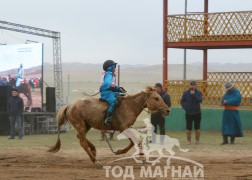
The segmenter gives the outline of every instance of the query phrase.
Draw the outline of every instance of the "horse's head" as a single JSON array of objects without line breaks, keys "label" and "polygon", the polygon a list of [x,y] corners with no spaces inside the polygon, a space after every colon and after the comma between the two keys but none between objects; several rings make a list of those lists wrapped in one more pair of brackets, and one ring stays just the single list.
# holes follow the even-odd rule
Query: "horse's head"
[{"label": "horse's head", "polygon": [[146,101],[148,109],[153,112],[157,111],[162,112],[160,113],[164,116],[169,115],[170,111],[170,109],[165,103],[160,95],[151,87],[147,87],[146,89],[147,99],[147,103]]}]

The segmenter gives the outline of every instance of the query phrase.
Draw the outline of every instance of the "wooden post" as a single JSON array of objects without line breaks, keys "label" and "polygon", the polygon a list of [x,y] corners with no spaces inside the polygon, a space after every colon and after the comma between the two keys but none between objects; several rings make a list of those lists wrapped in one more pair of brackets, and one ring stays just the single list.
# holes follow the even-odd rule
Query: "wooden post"
[{"label": "wooden post", "polygon": [[163,0],[163,84],[165,87],[166,82],[168,79],[168,69],[167,71],[168,67],[167,67],[168,65],[168,55],[167,57],[168,50],[166,45],[167,37],[167,23],[168,7],[168,0]]},{"label": "wooden post", "polygon": [[207,53],[207,49],[204,49],[203,52],[203,80],[206,81],[207,79],[208,65]]},{"label": "wooden post", "polygon": [[[208,70],[207,63],[208,65],[207,53],[207,49],[204,49],[203,52],[203,80],[206,81],[207,79],[207,74]],[[208,36],[208,15],[206,14],[204,16],[204,35],[207,36]],[[204,0],[204,13],[209,13],[208,12],[208,0]]]}]

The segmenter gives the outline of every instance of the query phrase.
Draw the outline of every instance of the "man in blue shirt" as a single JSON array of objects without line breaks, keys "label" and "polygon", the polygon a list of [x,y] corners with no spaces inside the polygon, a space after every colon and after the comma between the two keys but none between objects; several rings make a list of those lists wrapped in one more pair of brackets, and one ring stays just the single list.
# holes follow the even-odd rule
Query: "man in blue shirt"
[{"label": "man in blue shirt", "polygon": [[186,126],[187,144],[191,144],[191,138],[192,124],[194,123],[195,134],[196,144],[200,143],[199,142],[200,136],[200,128],[201,116],[201,112],[200,103],[202,103],[202,94],[197,88],[197,84],[195,81],[191,81],[189,90],[185,91],[181,99],[181,105],[184,110],[185,110],[186,114]]},{"label": "man in blue shirt", "polygon": [[105,72],[104,77],[102,77],[102,82],[100,88],[100,90],[101,98],[107,102],[108,104],[109,102],[109,107],[106,114],[104,119],[104,123],[111,127],[112,119],[112,117],[115,107],[117,104],[118,103],[116,97],[121,95],[118,93],[120,92],[124,93],[126,92],[123,88],[116,85],[115,71],[117,63],[116,63],[112,60],[106,60],[103,65],[103,69]]}]

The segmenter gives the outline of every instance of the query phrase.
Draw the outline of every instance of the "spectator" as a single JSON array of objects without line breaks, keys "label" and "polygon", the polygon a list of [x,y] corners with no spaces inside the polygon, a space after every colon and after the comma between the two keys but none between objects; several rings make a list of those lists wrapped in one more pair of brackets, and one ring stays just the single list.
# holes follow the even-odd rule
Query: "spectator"
[{"label": "spectator", "polygon": [[185,110],[186,122],[186,128],[187,144],[191,144],[191,138],[192,124],[194,123],[195,134],[196,144],[198,144],[200,139],[200,129],[201,115],[201,111],[200,104],[202,101],[202,94],[197,88],[197,84],[195,81],[191,81],[189,90],[185,91],[181,99],[181,105],[184,110]]},{"label": "spectator", "polygon": [[[165,135],[165,117],[162,116],[160,112],[155,112],[151,113],[151,123],[154,127],[154,130],[152,134],[152,138],[151,142],[153,143],[157,143],[156,142],[157,126],[159,126],[160,130],[160,135]],[[163,100],[169,108],[170,106],[171,108],[171,102],[169,94],[164,90],[161,83],[156,83],[154,87],[156,92],[161,96]],[[166,136],[160,136],[160,144],[164,144],[164,137]]]},{"label": "spectator", "polygon": [[39,80],[40,79],[36,78],[34,80],[34,88],[38,88]]},{"label": "spectator", "polygon": [[223,145],[228,144],[228,136],[230,136],[230,143],[234,145],[235,137],[243,137],[242,127],[240,119],[239,108],[241,101],[242,98],[239,90],[235,89],[233,84],[230,82],[226,82],[225,84],[225,88],[226,92],[222,99],[221,104],[226,109],[223,111],[222,124],[222,130],[223,142],[220,144]]},{"label": "spectator", "polygon": [[2,86],[7,86],[8,85],[7,78],[4,78],[3,76],[2,81]]},{"label": "spectator", "polygon": [[13,89],[12,92],[12,97],[9,99],[7,108],[10,122],[10,135],[9,139],[14,139],[15,137],[15,124],[17,124],[18,132],[19,139],[22,139],[23,135],[22,122],[21,116],[23,111],[24,105],[22,98],[18,96],[18,91],[17,89]]},{"label": "spectator", "polygon": [[1,75],[0,78],[0,86],[3,86],[3,83]]},{"label": "spectator", "polygon": [[31,87],[34,88],[34,79],[32,78],[30,78],[28,82]]},{"label": "spectator", "polygon": [[8,76],[8,86],[12,86],[10,87],[15,88],[16,80],[14,78],[13,79],[9,73]]}]

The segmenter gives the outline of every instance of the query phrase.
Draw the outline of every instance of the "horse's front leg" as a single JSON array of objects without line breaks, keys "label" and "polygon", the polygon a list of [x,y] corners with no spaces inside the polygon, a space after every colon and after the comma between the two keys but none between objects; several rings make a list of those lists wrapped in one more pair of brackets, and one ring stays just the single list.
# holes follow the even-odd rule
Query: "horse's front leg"
[{"label": "horse's front leg", "polygon": [[118,155],[127,153],[134,145],[133,141],[130,139],[129,138],[130,142],[130,143],[126,148],[122,149],[118,149],[116,153],[114,154]]}]

